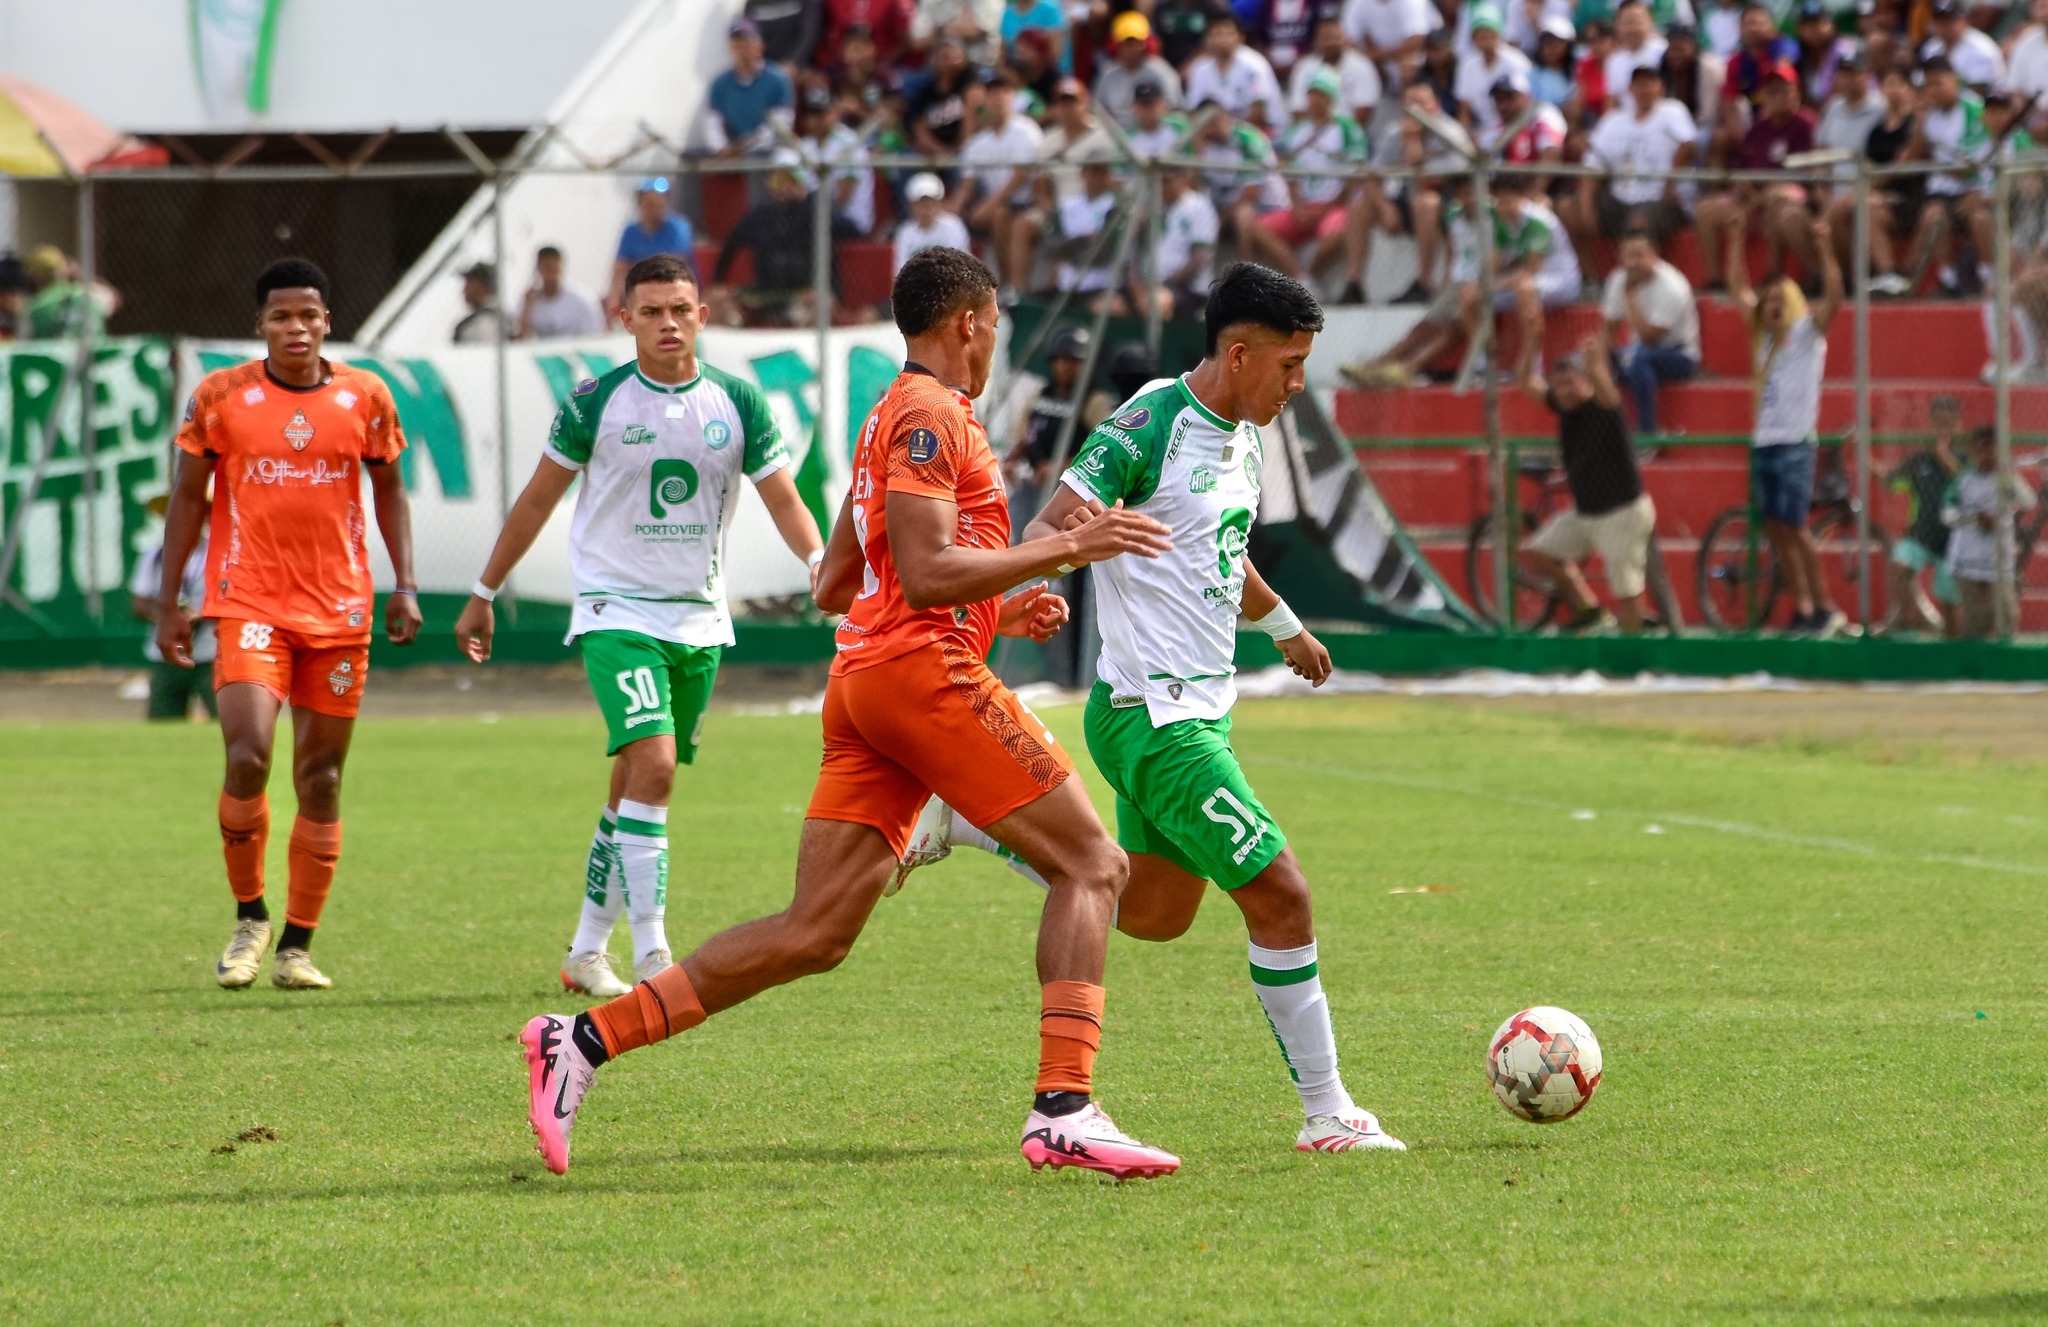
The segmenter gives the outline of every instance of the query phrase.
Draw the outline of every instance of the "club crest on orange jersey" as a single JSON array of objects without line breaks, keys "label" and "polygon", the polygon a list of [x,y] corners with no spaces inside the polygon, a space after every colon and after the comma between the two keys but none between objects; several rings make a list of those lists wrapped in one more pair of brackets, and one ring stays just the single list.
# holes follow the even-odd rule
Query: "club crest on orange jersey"
[{"label": "club crest on orange jersey", "polygon": [[351,689],[356,679],[352,661],[344,657],[337,664],[327,680],[334,695],[343,696]]},{"label": "club crest on orange jersey", "polygon": [[302,410],[297,410],[291,420],[283,430],[284,436],[296,451],[303,451],[314,438],[314,429],[305,416]]}]

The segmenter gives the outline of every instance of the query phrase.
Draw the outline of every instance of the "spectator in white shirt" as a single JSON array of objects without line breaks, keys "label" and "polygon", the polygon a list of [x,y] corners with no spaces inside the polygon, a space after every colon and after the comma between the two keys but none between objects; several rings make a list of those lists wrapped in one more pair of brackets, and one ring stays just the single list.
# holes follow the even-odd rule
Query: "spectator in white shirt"
[{"label": "spectator in white shirt", "polygon": [[605,330],[605,321],[596,296],[588,290],[564,279],[564,259],[559,247],[542,246],[536,253],[535,279],[524,295],[515,335],[519,339],[550,339],[601,335]]},{"label": "spectator in white shirt", "polygon": [[971,242],[966,226],[958,216],[944,209],[945,186],[938,176],[929,172],[921,172],[911,178],[904,190],[912,214],[910,219],[900,224],[894,239],[894,258],[892,276],[916,253],[926,248],[949,247],[971,252]]},{"label": "spectator in white shirt", "polygon": [[[970,232],[990,239],[999,270],[1006,269],[1010,258],[1010,228],[1016,218],[1032,207],[1033,193],[1025,173],[1038,158],[1044,132],[1033,119],[1016,111],[1015,74],[1003,68],[983,75],[989,89],[976,108],[977,125],[961,149],[961,177],[946,207],[964,219]],[[1004,270],[1004,285],[1015,285],[1015,277]]]},{"label": "spectator in white shirt", "polygon": [[1135,123],[1135,89],[1141,81],[1156,84],[1172,108],[1182,105],[1182,87],[1178,73],[1164,59],[1147,51],[1152,29],[1146,15],[1133,9],[1117,15],[1111,26],[1113,60],[1102,65],[1093,90],[1096,107],[1128,131]]},{"label": "spectator in white shirt", "polygon": [[1312,51],[1296,63],[1289,76],[1288,109],[1295,118],[1305,113],[1310,82],[1319,68],[1335,68],[1340,84],[1339,108],[1363,126],[1369,126],[1383,92],[1383,82],[1373,62],[1347,44],[1339,12],[1332,8],[1323,8],[1312,30]]},{"label": "spectator in white shirt", "polygon": [[2006,76],[2006,65],[2003,53],[1993,39],[1968,23],[1964,6],[1957,0],[1935,0],[1929,38],[1922,45],[1919,55],[1921,64],[1935,57],[1946,57],[1963,83],[1980,93],[2003,84]]},{"label": "spectator in white shirt", "polygon": [[2048,97],[2048,0],[2033,0],[2030,12],[2032,20],[2011,43],[2008,52],[2008,65],[2005,87],[2024,100],[2037,97]]},{"label": "spectator in white shirt", "polygon": [[1602,317],[1609,325],[1617,377],[1635,401],[1637,433],[1654,436],[1658,431],[1656,407],[1659,384],[1689,380],[1698,373],[1701,361],[1699,317],[1694,292],[1679,269],[1660,258],[1649,232],[1631,229],[1622,239],[1616,268],[1608,275],[1603,294]]},{"label": "spectator in white shirt", "polygon": [[1453,89],[1462,122],[1483,141],[1497,136],[1501,127],[1490,91],[1502,77],[1513,70],[1527,76],[1530,70],[1530,60],[1518,50],[1506,44],[1501,35],[1502,20],[1499,12],[1490,5],[1482,5],[1471,12],[1472,53],[1459,60]]},{"label": "spectator in white shirt", "polygon": [[1625,106],[1630,99],[1632,74],[1637,67],[1661,65],[1667,48],[1666,39],[1657,34],[1648,5],[1642,0],[1623,0],[1614,13],[1615,47],[1602,64],[1607,97],[1607,105],[1597,109],[1604,112]]},{"label": "spectator in white shirt", "polygon": [[1665,95],[1664,79],[1659,65],[1636,66],[1628,86],[1629,104],[1603,116],[1588,138],[1586,162],[1610,172],[1604,179],[1580,176],[1564,217],[1584,265],[1590,271],[1594,237],[1613,239],[1629,229],[1644,229],[1662,241],[1687,223],[1682,193],[1677,181],[1643,177],[1644,173],[1669,171],[1692,166],[1698,151],[1698,128],[1683,105]]},{"label": "spectator in white shirt", "polygon": [[813,85],[800,94],[794,127],[798,155],[815,175],[827,178],[833,214],[848,228],[865,237],[875,229],[875,174],[869,165],[869,153],[861,135],[832,114],[833,101],[829,90]]},{"label": "spectator in white shirt", "polygon": [[1534,59],[1541,37],[1547,25],[1555,27],[1551,20],[1562,19],[1567,26],[1573,22],[1573,7],[1569,0],[1512,0],[1506,10],[1502,35],[1506,41]]},{"label": "spectator in white shirt", "polygon": [[1189,64],[1185,92],[1188,105],[1198,106],[1212,99],[1227,108],[1235,116],[1253,124],[1270,135],[1288,122],[1284,100],[1275,72],[1265,57],[1245,44],[1243,31],[1236,13],[1225,6],[1212,15],[1204,37],[1204,52]]},{"label": "spectator in white shirt", "polygon": [[[1151,297],[1162,317],[1171,321],[1201,316],[1212,280],[1215,251],[1220,232],[1220,219],[1211,200],[1190,169],[1177,167],[1162,171],[1160,178],[1162,218],[1157,245],[1151,258],[1156,264],[1157,284],[1151,287]],[[1135,262],[1132,277],[1132,306],[1144,308],[1144,270],[1142,258]]]},{"label": "spectator in white shirt", "polygon": [[1378,69],[1386,86],[1394,88],[1404,87],[1420,56],[1424,40],[1437,22],[1429,0],[1346,0],[1342,13],[1342,23],[1347,36]]}]

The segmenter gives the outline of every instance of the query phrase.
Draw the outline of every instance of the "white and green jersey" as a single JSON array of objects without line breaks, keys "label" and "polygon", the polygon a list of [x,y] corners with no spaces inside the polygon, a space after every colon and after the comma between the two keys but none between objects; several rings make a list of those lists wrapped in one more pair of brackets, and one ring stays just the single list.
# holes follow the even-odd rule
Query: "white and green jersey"
[{"label": "white and green jersey", "polygon": [[1281,158],[1293,166],[1308,168],[1333,168],[1337,173],[1327,176],[1292,177],[1304,204],[1332,203],[1342,194],[1352,173],[1364,167],[1370,156],[1369,139],[1351,116],[1339,114],[1321,125],[1305,115],[1284,129],[1275,145]]},{"label": "white and green jersey", "polygon": [[1284,180],[1272,171],[1277,161],[1270,139],[1255,126],[1241,121],[1231,126],[1228,138],[1222,144],[1202,142],[1197,154],[1204,166],[1204,177],[1219,214],[1227,214],[1235,205],[1248,184],[1258,184],[1257,205],[1264,209],[1286,208],[1291,202]]},{"label": "white and green jersey", "polygon": [[1102,647],[1097,672],[1116,697],[1142,697],[1154,727],[1186,719],[1216,719],[1228,713],[1235,699],[1233,660],[1248,538],[1257,510],[1263,456],[1257,426],[1223,420],[1199,402],[1182,378],[1152,381],[1091,432],[1062,481],[1079,495],[1111,505],[1119,500],[1170,528],[1173,548],[1155,560],[1125,555],[1093,566]]},{"label": "white and green jersey", "polygon": [[576,387],[556,415],[545,450],[549,460],[584,475],[570,533],[570,566],[576,594],[569,637],[602,630],[625,630],[688,646],[730,645],[734,641],[721,572],[723,541],[742,475],[756,482],[791,463],[764,397],[754,384],[700,362],[698,376],[677,387],[653,382],[631,362]]},{"label": "white and green jersey", "polygon": [[[1944,165],[1961,165],[1983,160],[1989,151],[1989,136],[1983,121],[1983,105],[1980,96],[1966,89],[1961,94],[1955,105],[1945,110],[1928,104],[1920,113],[1922,130],[1932,162]],[[1953,197],[1966,193],[1974,186],[1970,176],[1959,174],[1934,174],[1927,177],[1927,193]]]}]

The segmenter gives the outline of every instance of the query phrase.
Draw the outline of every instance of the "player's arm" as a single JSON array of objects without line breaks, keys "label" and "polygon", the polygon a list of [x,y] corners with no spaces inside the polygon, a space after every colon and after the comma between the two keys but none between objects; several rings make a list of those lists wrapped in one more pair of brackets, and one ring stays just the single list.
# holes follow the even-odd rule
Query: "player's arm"
[{"label": "player's arm", "polygon": [[155,638],[163,659],[177,666],[190,668],[195,665],[190,651],[192,624],[179,606],[185,566],[197,544],[208,511],[207,490],[215,459],[180,450],[166,515],[162,574],[157,594]]},{"label": "player's arm", "polygon": [[1587,337],[1580,348],[1580,353],[1593,388],[1594,399],[1602,407],[1608,409],[1620,409],[1622,396],[1612,375],[1608,341],[1603,323]]},{"label": "player's arm", "polygon": [[1844,278],[1831,239],[1831,226],[1824,219],[1815,221],[1811,228],[1814,246],[1820,251],[1822,272],[1822,292],[1820,301],[1811,309],[1809,314],[1817,331],[1825,334],[1845,301],[1846,295]]},{"label": "player's arm", "polygon": [[897,490],[887,493],[887,517],[890,545],[907,605],[916,610],[967,605],[999,596],[1015,586],[1126,553],[1155,558],[1170,548],[1169,531],[1159,522],[1118,505],[1074,530],[1055,531],[1000,550],[956,546],[959,516],[955,501]]},{"label": "player's arm", "polygon": [[853,518],[854,501],[850,491],[834,524],[815,580],[813,598],[819,609],[825,613],[844,614],[850,610],[862,584],[864,560]]},{"label": "player's arm", "polygon": [[1245,581],[1240,602],[1241,614],[1253,627],[1271,636],[1290,670],[1319,687],[1330,677],[1333,667],[1329,653],[1317,638],[1305,628],[1276,592],[1267,585],[1247,555],[1243,563]]},{"label": "player's arm", "polygon": [[394,645],[407,646],[417,638],[422,622],[417,593],[409,503],[401,471],[394,459],[367,463],[378,527],[395,573],[395,590],[387,599],[385,621],[386,636]]},{"label": "player's arm", "polygon": [[[577,471],[545,455],[511,508],[478,582],[494,594],[531,547],[576,476]],[[473,593],[459,615],[454,631],[461,650],[479,665],[490,657],[495,615],[491,602]]]},{"label": "player's arm", "polygon": [[756,489],[765,504],[778,531],[789,550],[806,564],[814,597],[817,589],[824,552],[824,543],[813,518],[797,489],[791,469],[784,466],[756,481]]}]

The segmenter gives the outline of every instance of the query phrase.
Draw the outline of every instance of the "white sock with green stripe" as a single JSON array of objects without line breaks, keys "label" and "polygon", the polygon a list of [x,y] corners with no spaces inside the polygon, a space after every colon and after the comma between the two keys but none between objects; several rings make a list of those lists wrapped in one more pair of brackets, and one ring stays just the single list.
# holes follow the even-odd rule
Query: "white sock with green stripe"
[{"label": "white sock with green stripe", "polygon": [[578,929],[571,947],[571,953],[605,952],[619,916],[625,905],[623,879],[615,837],[616,815],[609,806],[602,813],[592,841],[586,867],[586,886]]},{"label": "white sock with green stripe", "polygon": [[995,856],[1004,861],[1011,870],[1049,892],[1049,886],[1041,874],[983,830],[971,824],[956,810],[953,815],[951,840],[955,845],[972,847]]},{"label": "white sock with green stripe", "polygon": [[664,922],[668,865],[667,808],[624,799],[619,804],[615,835],[623,871],[626,907],[636,966],[650,953],[668,948]]},{"label": "white sock with green stripe", "polygon": [[1317,969],[1317,945],[1312,941],[1304,946],[1288,949],[1266,949],[1254,943],[1249,945],[1250,976],[1308,1116],[1334,1113],[1354,1105],[1340,1078],[1332,1023]]}]

